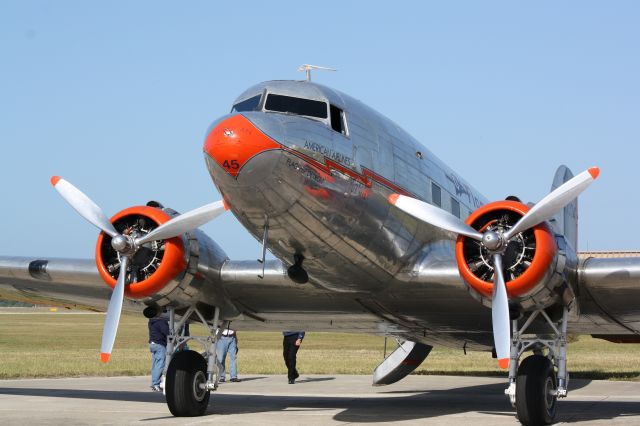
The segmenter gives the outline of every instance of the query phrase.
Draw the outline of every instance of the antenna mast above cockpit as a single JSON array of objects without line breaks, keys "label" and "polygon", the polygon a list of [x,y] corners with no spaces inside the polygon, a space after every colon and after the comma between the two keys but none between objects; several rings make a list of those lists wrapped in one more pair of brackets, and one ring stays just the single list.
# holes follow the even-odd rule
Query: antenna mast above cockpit
[{"label": "antenna mast above cockpit", "polygon": [[336,71],[338,70],[332,68],[314,65],[304,64],[298,68],[298,71],[305,71],[306,73],[306,81],[311,81],[311,70],[321,70],[332,71]]}]

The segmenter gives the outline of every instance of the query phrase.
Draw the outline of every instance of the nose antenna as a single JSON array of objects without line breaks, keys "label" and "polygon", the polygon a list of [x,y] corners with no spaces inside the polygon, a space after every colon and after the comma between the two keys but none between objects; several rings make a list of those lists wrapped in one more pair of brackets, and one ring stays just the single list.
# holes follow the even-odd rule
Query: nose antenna
[{"label": "nose antenna", "polygon": [[298,71],[305,71],[306,73],[306,81],[311,81],[311,70],[319,70],[332,71],[336,71],[338,70],[332,68],[314,65],[304,64],[298,68]]}]

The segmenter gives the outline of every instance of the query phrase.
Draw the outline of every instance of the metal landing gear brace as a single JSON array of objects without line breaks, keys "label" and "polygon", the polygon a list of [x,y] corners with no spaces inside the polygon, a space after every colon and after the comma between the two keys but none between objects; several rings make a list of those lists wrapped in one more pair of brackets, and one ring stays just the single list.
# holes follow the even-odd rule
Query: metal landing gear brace
[{"label": "metal landing gear brace", "polygon": [[[561,320],[555,324],[544,310],[532,311],[520,329],[517,319],[512,321],[512,335],[509,374],[509,386],[505,391],[511,403],[516,409],[519,421],[525,426],[536,425],[544,425],[553,423],[556,413],[557,398],[566,398],[569,378],[566,365],[568,307],[564,307]],[[547,340],[537,336],[525,337],[524,333],[538,315],[543,317],[552,330],[552,334]],[[520,356],[527,350],[533,350],[533,355],[529,356],[519,363]]]},{"label": "metal landing gear brace", "polygon": [[[195,306],[191,306],[180,319],[176,321],[174,308],[169,308],[169,327],[171,333],[168,337],[165,365],[165,393],[168,406],[173,416],[184,417],[199,416],[204,414],[207,408],[210,396],[210,391],[215,391],[218,387],[220,367],[216,355],[216,348],[219,336],[219,330],[216,326],[219,319],[219,308],[216,307],[212,324],[208,323],[202,314]],[[208,336],[186,336],[183,327],[194,313],[209,332]],[[189,341],[197,341],[202,345],[204,350],[202,354],[192,350],[185,350],[186,346]]]}]

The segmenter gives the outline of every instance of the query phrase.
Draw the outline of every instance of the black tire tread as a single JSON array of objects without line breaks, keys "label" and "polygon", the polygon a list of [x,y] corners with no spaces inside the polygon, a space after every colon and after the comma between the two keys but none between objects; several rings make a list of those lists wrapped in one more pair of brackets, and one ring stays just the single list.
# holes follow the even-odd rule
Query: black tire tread
[{"label": "black tire tread", "polygon": [[518,370],[516,382],[516,407],[518,419],[523,425],[528,426],[548,425],[553,423],[555,415],[555,406],[552,415],[547,412],[544,397],[542,390],[549,374],[555,374],[553,364],[547,357],[540,355],[532,355],[523,360]]},{"label": "black tire tread", "polygon": [[198,353],[194,351],[183,351],[175,354],[171,361],[167,370],[167,374],[165,383],[166,399],[170,412],[177,417],[191,417],[203,415],[206,411],[211,393],[207,392],[203,401],[198,401],[193,398],[190,387],[193,381],[193,377],[197,371],[204,371],[206,375],[207,365],[205,359]]}]

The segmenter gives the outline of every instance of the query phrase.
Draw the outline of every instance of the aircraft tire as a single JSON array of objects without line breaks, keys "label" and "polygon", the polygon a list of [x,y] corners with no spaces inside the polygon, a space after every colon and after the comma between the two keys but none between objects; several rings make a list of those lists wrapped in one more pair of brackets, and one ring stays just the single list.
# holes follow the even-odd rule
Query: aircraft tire
[{"label": "aircraft tire", "polygon": [[556,407],[557,397],[549,392],[557,388],[557,379],[553,364],[547,357],[540,355],[533,355],[524,359],[521,363],[518,369],[516,381],[516,407],[518,420],[525,426],[546,425],[553,423],[556,413]]},{"label": "aircraft tire", "polygon": [[199,385],[205,383],[207,379],[207,364],[203,356],[196,352],[188,350],[176,353],[172,359],[167,371],[165,386],[166,400],[170,411],[174,416],[181,417],[190,417],[203,415],[206,411],[209,402],[210,394],[208,390],[201,389]]}]

